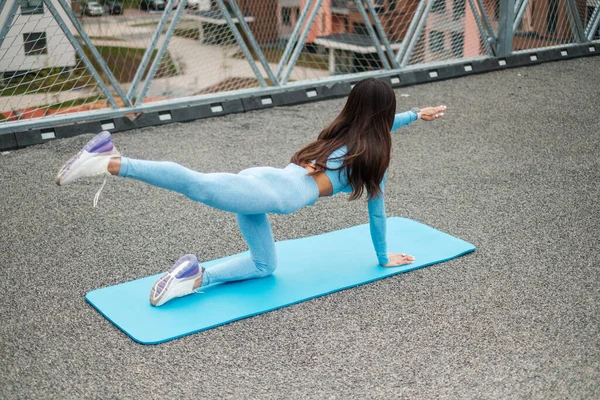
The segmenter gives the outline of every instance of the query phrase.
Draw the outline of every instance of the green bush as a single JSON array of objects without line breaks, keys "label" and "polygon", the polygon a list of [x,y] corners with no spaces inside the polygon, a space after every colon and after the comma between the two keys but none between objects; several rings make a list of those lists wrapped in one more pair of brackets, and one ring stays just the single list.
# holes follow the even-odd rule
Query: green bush
[{"label": "green bush", "polygon": [[[53,67],[30,71],[4,78],[3,84],[0,88],[0,96],[10,96],[39,93],[57,92],[86,87],[94,87],[97,83],[77,55],[76,68],[67,68]],[[113,46],[95,46],[118,82],[124,83],[132,81],[144,55],[145,49]],[[179,75],[175,63],[167,51],[156,73],[156,77],[170,77]],[[99,65],[94,59],[89,48],[84,46],[84,51],[94,67],[102,77],[103,81],[108,84],[108,80],[102,73]],[[159,51],[155,49],[150,61],[149,66]],[[148,75],[146,71],[144,78]]]},{"label": "green bush", "polygon": [[[142,48],[134,48],[114,46],[96,46],[96,48],[104,60],[107,66],[119,82],[124,83],[133,81],[146,49]],[[178,75],[176,66],[168,51],[164,55],[163,59],[156,73],[157,77],[169,77]],[[148,65],[151,65],[159,50],[155,49]],[[86,46],[85,50],[91,60],[91,53]],[[100,72],[99,65],[93,62],[95,68]],[[146,70],[143,79],[148,74]]]}]

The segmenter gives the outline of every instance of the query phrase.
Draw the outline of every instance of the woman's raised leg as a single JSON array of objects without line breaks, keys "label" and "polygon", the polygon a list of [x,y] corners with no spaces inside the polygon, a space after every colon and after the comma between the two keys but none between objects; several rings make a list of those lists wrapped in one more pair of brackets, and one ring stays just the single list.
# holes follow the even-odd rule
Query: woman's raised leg
[{"label": "woman's raised leg", "polygon": [[[109,132],[102,132],[93,138],[73,157],[61,168],[55,180],[61,186],[69,184],[79,179],[112,174],[139,180],[155,186],[181,193],[191,199],[221,210],[239,214],[290,213],[315,202],[318,197],[318,188],[312,178],[298,176],[299,171],[263,167],[248,169],[237,174],[225,173],[202,173],[194,171],[172,162],[162,162],[138,160],[121,157],[114,145]],[[305,174],[304,169],[297,167]]]},{"label": "woman's raised leg", "polygon": [[287,192],[285,187],[275,188],[272,181],[248,174],[216,173],[201,173],[187,168],[173,162],[162,162],[131,159],[121,156],[118,176],[136,179],[155,186],[180,193],[193,200],[221,210],[238,214],[260,214],[272,212],[280,212],[284,207]]}]

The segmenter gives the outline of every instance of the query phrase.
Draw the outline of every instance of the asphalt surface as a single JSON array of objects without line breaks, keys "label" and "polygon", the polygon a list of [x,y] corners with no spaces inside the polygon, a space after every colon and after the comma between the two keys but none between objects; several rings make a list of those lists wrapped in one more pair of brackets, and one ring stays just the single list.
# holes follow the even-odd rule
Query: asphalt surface
[{"label": "asphalt surface", "polygon": [[[396,90],[399,111],[416,106],[447,104],[447,116],[435,122],[418,121],[394,134],[394,151],[386,193],[387,214],[415,219],[475,244],[478,251],[457,259],[326,296],[155,346],[138,345],[85,302],[83,295],[90,290],[159,273],[185,253],[194,252],[203,261],[246,250],[233,216],[187,200],[184,196],[128,180],[110,178],[95,210],[91,201],[102,180],[87,181],[60,188],[52,182],[57,171],[92,135],[87,135],[0,154],[0,399],[162,398],[355,399],[595,399],[600,398],[600,274],[599,270],[600,194],[600,56],[492,73]],[[131,157],[174,161],[201,171],[236,171],[256,165],[284,166],[297,148],[311,140],[339,112],[345,100],[341,99],[114,134],[120,152]],[[276,240],[304,237],[368,222],[366,203],[339,195],[289,216],[271,217]]]}]

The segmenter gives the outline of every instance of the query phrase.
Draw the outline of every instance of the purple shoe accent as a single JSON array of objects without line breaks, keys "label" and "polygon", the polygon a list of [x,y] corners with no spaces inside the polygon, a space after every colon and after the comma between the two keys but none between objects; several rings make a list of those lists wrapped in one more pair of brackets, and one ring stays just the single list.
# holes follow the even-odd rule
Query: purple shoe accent
[{"label": "purple shoe accent", "polygon": [[183,275],[187,276],[187,273],[196,266],[197,266],[197,257],[192,254],[188,254],[183,256],[173,265],[169,271],[169,273],[171,273],[175,271],[179,266],[185,262],[187,262],[190,264],[184,270],[178,273],[177,278],[178,278]]},{"label": "purple shoe accent", "polygon": [[176,278],[180,279],[187,278],[191,277],[195,275],[199,272],[199,267],[197,263],[189,267],[185,270],[180,272],[176,277]]},{"label": "purple shoe accent", "polygon": [[95,136],[84,146],[82,150],[86,150],[88,153],[99,152],[96,150],[109,143],[111,143],[111,136],[109,132],[103,131]]},{"label": "purple shoe accent", "polygon": [[110,152],[114,147],[114,146],[111,139],[109,141],[101,145],[97,146],[93,149],[92,148],[92,152],[99,153]]},{"label": "purple shoe accent", "polygon": [[114,147],[112,142],[110,132],[104,131],[95,136],[73,157],[61,168],[57,177],[57,184],[60,184],[60,181],[64,175],[77,160],[79,160],[82,155],[85,151],[89,153],[98,152],[106,152],[111,151]]},{"label": "purple shoe accent", "polygon": [[176,277],[179,279],[186,278],[193,276],[197,272],[198,268],[198,264],[197,257],[192,254],[187,254],[179,259],[171,270],[173,271],[183,263],[188,262],[188,266],[182,271],[179,272]]},{"label": "purple shoe accent", "polygon": [[156,297],[160,296],[163,291],[168,285],[169,281],[172,278],[168,275],[164,277],[156,284],[156,288],[155,297]]}]

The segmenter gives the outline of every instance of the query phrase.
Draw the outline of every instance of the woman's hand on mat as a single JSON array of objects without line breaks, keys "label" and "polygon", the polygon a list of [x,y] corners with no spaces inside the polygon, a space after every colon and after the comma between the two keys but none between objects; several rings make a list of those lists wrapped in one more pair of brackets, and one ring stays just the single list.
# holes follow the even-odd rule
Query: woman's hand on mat
[{"label": "woman's hand on mat", "polygon": [[445,104],[440,106],[436,107],[428,107],[421,109],[420,113],[419,118],[426,121],[430,121],[438,119],[444,116],[446,108]]},{"label": "woman's hand on mat", "polygon": [[413,263],[415,259],[416,258],[412,256],[404,253],[398,254],[389,253],[388,255],[389,259],[389,263],[382,265],[385,267],[394,267]]}]

